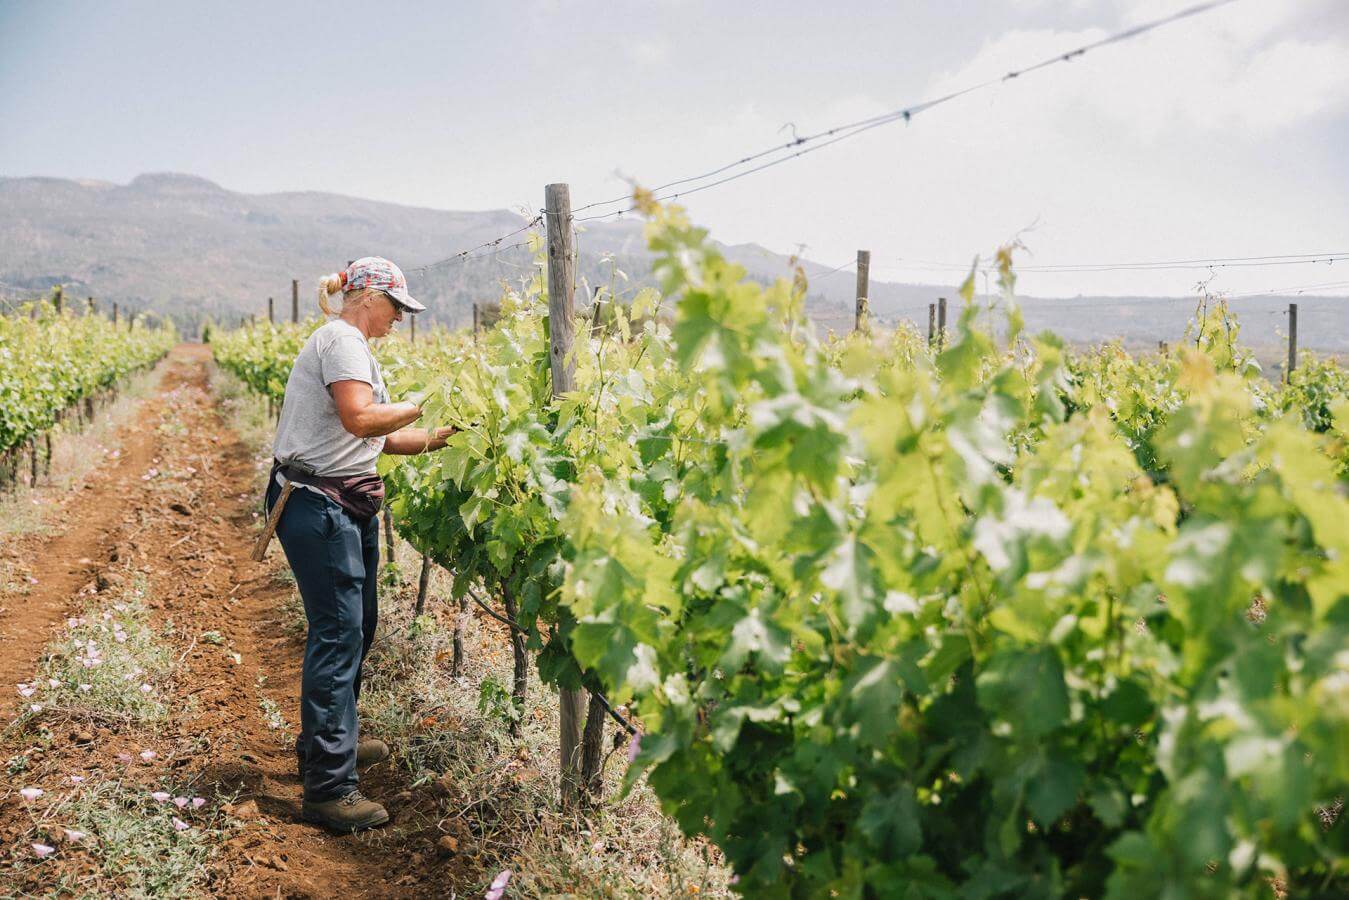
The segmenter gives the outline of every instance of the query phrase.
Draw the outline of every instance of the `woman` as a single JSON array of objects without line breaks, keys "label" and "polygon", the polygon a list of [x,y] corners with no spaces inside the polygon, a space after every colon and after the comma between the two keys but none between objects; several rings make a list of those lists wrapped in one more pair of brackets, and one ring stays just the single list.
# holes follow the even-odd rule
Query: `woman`
[{"label": "woman", "polygon": [[[274,464],[266,493],[269,512],[286,482],[295,482],[275,530],[297,581],[308,623],[301,695],[301,732],[295,748],[304,785],[302,818],[347,833],[387,823],[388,811],[357,791],[357,770],[388,757],[388,748],[378,740],[360,741],[356,704],[361,685],[361,666],[373,640],[377,621],[378,515],[384,488],[375,468],[379,453],[414,454],[442,448],[453,428],[428,429],[407,427],[422,415],[415,402],[390,402],[379,365],[367,342],[388,334],[403,317],[426,309],[409,295],[403,273],[389,260],[367,256],[320,280],[319,305],[325,314],[337,317],[314,331],[299,354],[288,379],[273,448]],[[341,310],[333,310],[329,298],[341,291]]]}]

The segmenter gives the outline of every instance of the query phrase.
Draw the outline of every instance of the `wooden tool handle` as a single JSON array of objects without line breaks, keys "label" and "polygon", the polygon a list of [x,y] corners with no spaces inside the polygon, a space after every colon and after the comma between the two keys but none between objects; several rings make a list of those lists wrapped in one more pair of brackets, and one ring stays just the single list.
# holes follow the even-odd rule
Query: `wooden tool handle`
[{"label": "wooden tool handle", "polygon": [[256,562],[264,559],[268,545],[274,533],[285,505],[294,487],[294,482],[286,482],[283,486],[280,494],[271,510],[262,533],[259,537],[251,554],[252,560]]}]

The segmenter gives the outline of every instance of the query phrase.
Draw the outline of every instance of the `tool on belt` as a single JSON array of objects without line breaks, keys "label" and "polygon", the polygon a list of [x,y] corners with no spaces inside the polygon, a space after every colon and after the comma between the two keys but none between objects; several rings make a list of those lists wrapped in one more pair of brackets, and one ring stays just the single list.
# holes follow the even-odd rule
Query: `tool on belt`
[{"label": "tool on belt", "polygon": [[252,552],[252,559],[257,562],[262,560],[279,521],[287,500],[297,485],[313,488],[331,499],[358,520],[365,521],[378,514],[384,500],[384,486],[381,478],[373,473],[363,475],[330,477],[316,475],[294,464],[284,465],[275,460],[269,476],[269,485],[280,473],[282,480],[282,490],[273,506],[260,536]]},{"label": "tool on belt", "polygon": [[264,560],[267,548],[274,533],[289,496],[295,488],[295,483],[287,480],[283,486],[281,492],[271,510],[262,533],[259,537],[252,552],[251,557],[254,562]]}]

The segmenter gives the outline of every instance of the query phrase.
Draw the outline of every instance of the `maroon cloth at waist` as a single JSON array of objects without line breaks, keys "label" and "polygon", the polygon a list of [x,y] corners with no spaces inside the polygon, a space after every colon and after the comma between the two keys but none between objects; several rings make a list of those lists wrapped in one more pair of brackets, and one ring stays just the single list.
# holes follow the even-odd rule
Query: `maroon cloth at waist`
[{"label": "maroon cloth at waist", "polygon": [[301,471],[290,465],[284,465],[275,460],[268,481],[274,480],[278,470],[287,480],[316,488],[356,518],[366,520],[378,514],[382,506],[385,494],[384,482],[377,474],[339,477],[315,475]]}]

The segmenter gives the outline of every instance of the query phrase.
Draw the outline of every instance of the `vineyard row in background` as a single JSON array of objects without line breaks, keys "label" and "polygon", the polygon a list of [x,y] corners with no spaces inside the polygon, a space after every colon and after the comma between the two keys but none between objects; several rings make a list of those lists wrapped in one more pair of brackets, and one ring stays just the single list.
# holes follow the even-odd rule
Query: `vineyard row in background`
[{"label": "vineyard row in background", "polygon": [[85,316],[78,316],[65,307],[63,290],[55,287],[50,302],[34,302],[10,316],[0,316],[0,486],[13,486],[19,475],[21,451],[28,449],[30,484],[36,484],[39,467],[39,443],[45,448],[43,466],[51,465],[51,429],[73,416],[81,423],[92,419],[95,405],[110,399],[126,376],[155,364],[179,339],[172,326],[149,327],[139,316],[127,316],[125,327],[119,326],[119,312],[115,303],[110,319],[98,314],[93,298],[88,298]]}]

